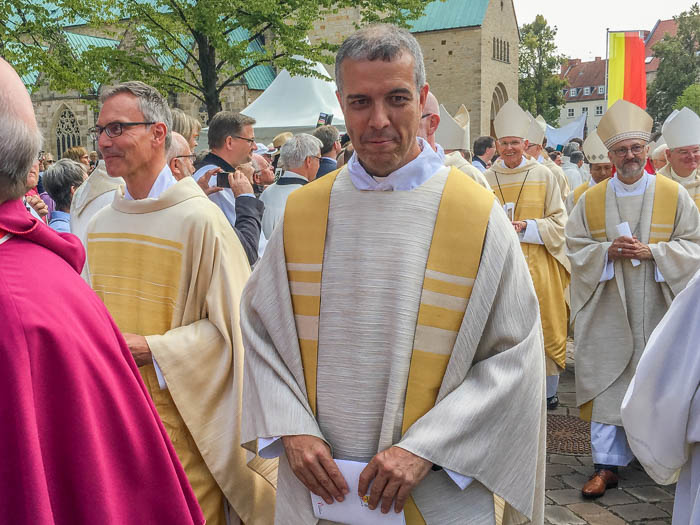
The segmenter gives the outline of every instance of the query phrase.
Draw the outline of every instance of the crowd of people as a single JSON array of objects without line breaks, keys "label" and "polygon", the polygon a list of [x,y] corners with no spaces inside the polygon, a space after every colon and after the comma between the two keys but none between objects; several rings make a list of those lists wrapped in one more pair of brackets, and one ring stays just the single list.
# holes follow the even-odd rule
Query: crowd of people
[{"label": "crowd of people", "polygon": [[101,89],[99,117],[91,132],[99,152],[73,147],[57,162],[44,151],[29,95],[12,67],[0,59],[0,306],[2,352],[0,506],[7,524],[331,524],[358,512],[352,523],[381,523],[379,516],[402,512],[406,524],[544,523],[547,410],[558,408],[558,377],[567,365],[567,338],[574,337],[577,406],[590,425],[593,465],[582,495],[594,499],[618,484],[618,470],[637,458],[658,483],[677,483],[674,524],[698,524],[700,486],[695,444],[700,433],[695,395],[700,377],[694,334],[698,331],[700,279],[700,117],[686,107],[671,114],[655,137],[651,116],[623,99],[609,109],[594,132],[557,147],[546,144],[546,122],[507,100],[494,119],[495,136],[469,137],[469,113],[463,105],[452,115],[429,89],[420,46],[409,32],[390,25],[373,25],[349,35],[336,53],[335,82],[348,133],[326,124],[309,133],[281,133],[268,145],[256,141],[254,118],[224,110],[208,121],[206,152],[195,154],[202,126],[145,83],[132,81]]}]

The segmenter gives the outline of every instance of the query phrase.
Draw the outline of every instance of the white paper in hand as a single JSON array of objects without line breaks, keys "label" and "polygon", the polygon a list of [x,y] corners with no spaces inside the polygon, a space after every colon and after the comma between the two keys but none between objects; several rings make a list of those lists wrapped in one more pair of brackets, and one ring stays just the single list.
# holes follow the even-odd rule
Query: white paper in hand
[{"label": "white paper in hand", "polygon": [[[617,225],[617,231],[620,236],[626,236],[632,238],[632,233],[628,222],[624,222]],[[630,259],[632,265],[636,267],[640,264],[640,261],[636,259]]]},{"label": "white paper in hand", "polygon": [[396,513],[393,508],[386,514],[382,514],[379,506],[374,510],[370,510],[368,503],[368,496],[361,498],[357,494],[360,474],[368,463],[342,460],[334,460],[346,481],[350,491],[342,502],[335,501],[329,505],[320,497],[310,492],[314,515],[318,518],[337,522],[347,525],[405,525],[404,512]]}]

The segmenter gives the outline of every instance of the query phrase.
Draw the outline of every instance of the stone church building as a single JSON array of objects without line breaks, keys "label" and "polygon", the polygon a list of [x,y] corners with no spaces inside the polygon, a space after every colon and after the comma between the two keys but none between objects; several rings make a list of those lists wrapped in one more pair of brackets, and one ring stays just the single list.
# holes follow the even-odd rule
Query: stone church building
[{"label": "stone church building", "polygon": [[[518,54],[519,32],[512,0],[437,0],[427,6],[423,16],[411,24],[411,30],[422,47],[425,60],[427,79],[438,100],[453,114],[462,103],[470,111],[471,141],[481,135],[493,135],[493,118],[506,100],[518,98]],[[97,90],[90,94],[69,93],[65,94],[51,92],[45,87],[34,88],[40,74],[26,75],[24,80],[31,93],[40,126],[45,136],[45,149],[60,158],[65,150],[75,145],[81,145],[90,150],[97,149],[87,130],[95,124],[97,112],[94,106]],[[259,66],[244,76],[241,82],[227,87],[223,94],[222,103],[225,110],[240,111],[257,98],[276,76],[274,70],[266,66]],[[337,43],[353,31],[355,22],[359,22],[359,9],[347,8],[320,20],[309,36],[313,41],[323,37]],[[129,36],[124,34],[122,41],[106,38],[93,28],[78,25],[65,28],[64,33],[76,55],[93,46],[120,46]],[[207,116],[199,101],[188,95],[173,95],[169,97],[171,105],[199,118],[206,126]],[[333,66],[327,66],[329,76],[333,76]]]}]

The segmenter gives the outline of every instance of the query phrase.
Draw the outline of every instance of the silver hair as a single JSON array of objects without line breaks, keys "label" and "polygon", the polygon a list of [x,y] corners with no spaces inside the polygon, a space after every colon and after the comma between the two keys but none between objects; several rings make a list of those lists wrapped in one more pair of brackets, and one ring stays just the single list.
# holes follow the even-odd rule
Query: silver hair
[{"label": "silver hair", "polygon": [[166,153],[166,162],[170,162],[174,157],[182,155],[187,155],[190,150],[189,145],[187,140],[184,136],[177,132],[172,132],[172,137],[171,144]]},{"label": "silver hair", "polygon": [[17,199],[25,193],[27,176],[34,162],[37,158],[43,142],[43,138],[40,130],[18,116],[14,110],[14,102],[8,98],[6,94],[0,91],[0,138],[0,201]]},{"label": "silver hair", "polygon": [[110,98],[119,94],[126,93],[133,95],[139,100],[139,108],[143,116],[145,121],[161,122],[166,125],[165,149],[166,153],[170,147],[172,137],[171,133],[173,124],[171,111],[166,101],[158,90],[140,81],[129,81],[104,89],[100,96],[100,101],[103,105]]},{"label": "silver hair", "polygon": [[285,169],[293,170],[302,166],[306,158],[310,156],[320,156],[322,142],[317,138],[311,135],[305,133],[301,133],[288,140],[280,149],[280,161],[283,165]]},{"label": "silver hair", "polygon": [[58,161],[44,172],[43,183],[47,193],[55,202],[57,209],[62,210],[70,207],[72,197],[71,188],[80,186],[84,182],[85,172],[82,164],[70,159],[65,158]]},{"label": "silver hair", "polygon": [[336,84],[338,91],[342,93],[343,83],[341,69],[342,62],[347,58],[355,60],[367,60],[371,61],[380,60],[387,62],[397,59],[403,52],[407,52],[412,56],[414,63],[414,75],[417,92],[426,84],[426,75],[422,50],[416,39],[409,31],[390,24],[378,24],[361,29],[350,36],[342,43],[336,55],[335,70]]}]

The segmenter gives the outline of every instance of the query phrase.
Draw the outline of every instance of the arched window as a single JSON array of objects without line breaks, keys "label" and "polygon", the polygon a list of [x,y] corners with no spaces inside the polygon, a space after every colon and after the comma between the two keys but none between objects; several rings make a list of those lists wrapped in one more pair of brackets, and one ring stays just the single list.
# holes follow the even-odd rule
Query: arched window
[{"label": "arched window", "polygon": [[65,151],[72,147],[81,145],[80,132],[78,124],[74,114],[70,109],[66,107],[62,111],[58,119],[56,127],[57,158],[62,158]]}]

